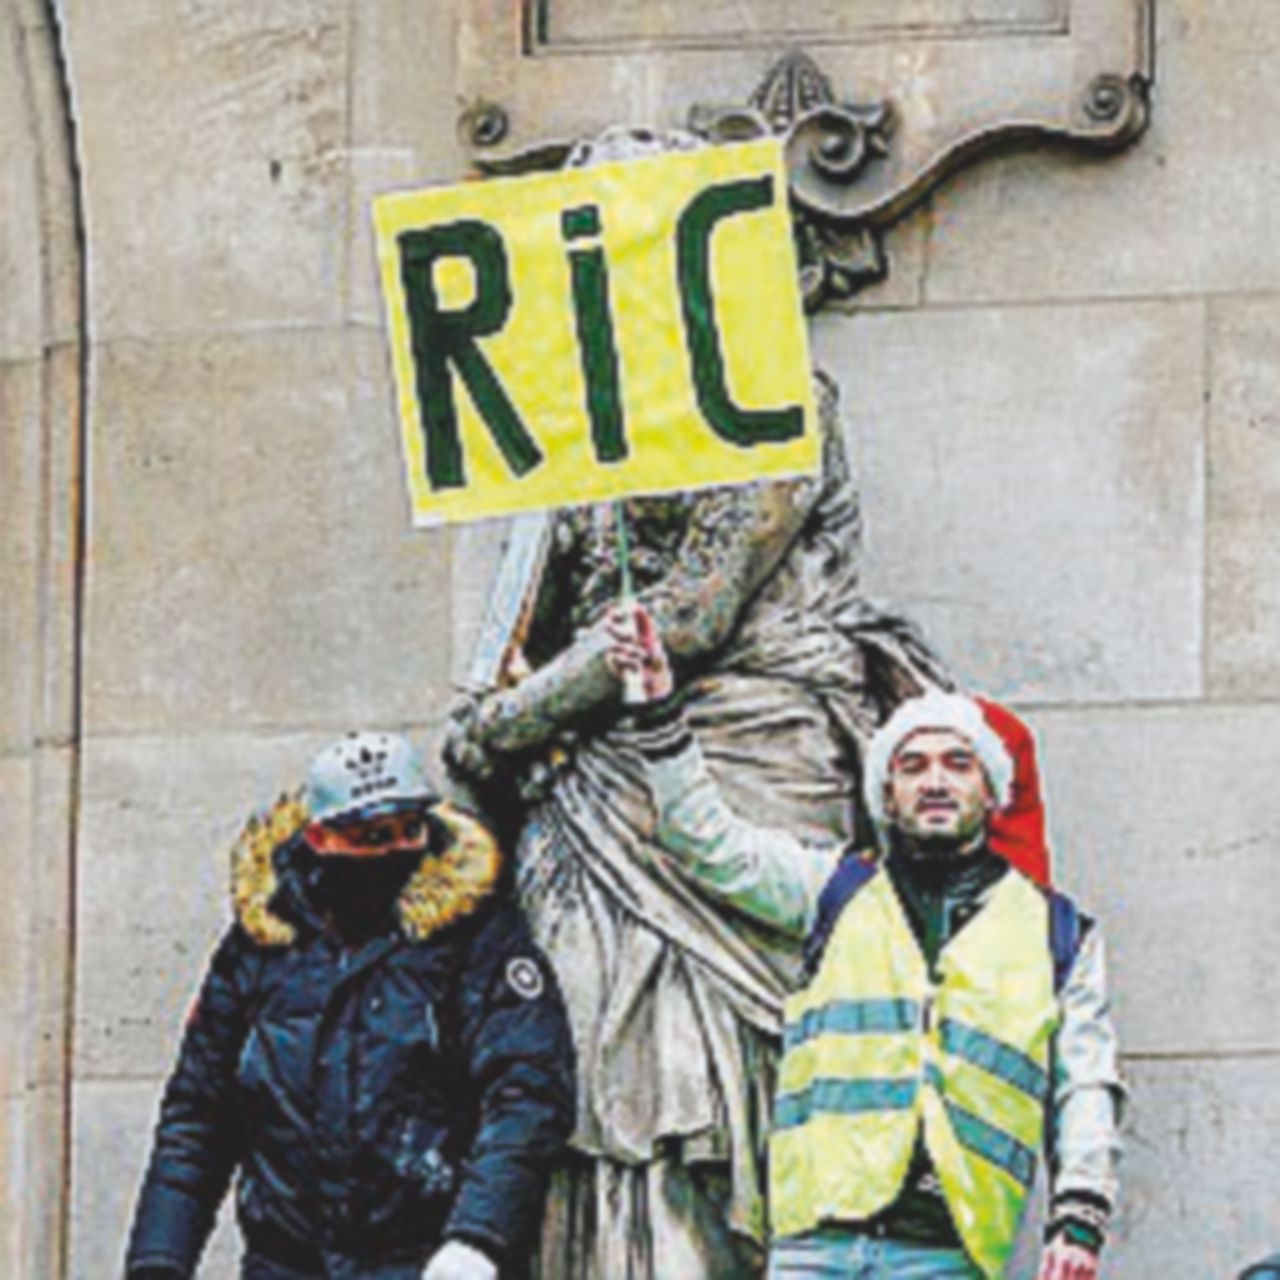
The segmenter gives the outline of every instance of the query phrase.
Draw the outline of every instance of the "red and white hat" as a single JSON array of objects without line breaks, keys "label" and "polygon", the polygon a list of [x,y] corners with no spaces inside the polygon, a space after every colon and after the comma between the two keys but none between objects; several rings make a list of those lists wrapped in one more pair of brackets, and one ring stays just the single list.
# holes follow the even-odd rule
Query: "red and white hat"
[{"label": "red and white hat", "polygon": [[986,697],[976,696],[975,700],[981,708],[985,719],[1000,736],[1014,763],[1011,802],[991,817],[986,840],[990,848],[1036,882],[1046,886],[1052,884],[1052,858],[1046,831],[1046,816],[1034,735],[1030,727],[1010,709]]}]

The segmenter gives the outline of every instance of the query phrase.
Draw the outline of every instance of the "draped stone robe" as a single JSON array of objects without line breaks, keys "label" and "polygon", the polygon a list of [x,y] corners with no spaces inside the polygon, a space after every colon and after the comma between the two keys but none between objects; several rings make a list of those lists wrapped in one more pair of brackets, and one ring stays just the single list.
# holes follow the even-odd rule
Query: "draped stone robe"
[{"label": "draped stone robe", "polygon": [[[702,896],[670,866],[652,840],[654,816],[613,682],[604,670],[600,614],[619,597],[615,506],[558,512],[535,622],[526,649],[535,674],[488,709],[489,745],[500,750],[554,747],[560,761],[545,796],[530,810],[518,842],[518,884],[524,908],[563,985],[575,1034],[580,1085],[574,1164],[556,1180],[548,1213],[542,1269],[545,1280],[649,1280],[757,1274],[765,1230],[762,1164],[783,998],[799,974],[795,945]],[[860,512],[840,436],[834,384],[818,377],[825,460],[821,476],[626,502],[636,593],[652,612],[685,693],[687,718],[728,798],[745,816],[830,845],[833,857],[860,833],[858,747],[900,697],[944,676],[908,624],[872,607],[858,591]]]}]

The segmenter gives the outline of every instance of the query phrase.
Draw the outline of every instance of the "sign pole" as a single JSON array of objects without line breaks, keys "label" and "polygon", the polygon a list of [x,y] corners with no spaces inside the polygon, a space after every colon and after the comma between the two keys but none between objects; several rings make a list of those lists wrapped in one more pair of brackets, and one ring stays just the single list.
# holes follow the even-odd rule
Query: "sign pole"
[{"label": "sign pole", "polygon": [[[638,631],[635,615],[636,602],[630,560],[629,540],[624,502],[621,498],[615,498],[612,505],[620,578],[620,603],[623,614],[627,620],[634,639],[638,640]],[[624,675],[623,686],[623,702],[627,705],[641,705],[647,700],[643,671],[629,669]]]}]

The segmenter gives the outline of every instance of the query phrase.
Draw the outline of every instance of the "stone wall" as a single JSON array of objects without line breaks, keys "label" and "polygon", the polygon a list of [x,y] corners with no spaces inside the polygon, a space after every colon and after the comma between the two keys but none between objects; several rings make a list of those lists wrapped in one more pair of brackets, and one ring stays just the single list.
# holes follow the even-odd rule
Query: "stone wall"
[{"label": "stone wall", "polygon": [[68,114],[55,34],[40,2],[0,4],[0,673],[0,864],[6,891],[0,901],[0,1144],[4,1171],[0,1207],[0,1275],[27,1276],[59,1275],[65,1250],[65,1176],[69,1151],[67,1140],[69,981],[74,943],[72,874],[79,767],[76,675],[79,626],[79,530],[82,426],[81,260]]},{"label": "stone wall", "polygon": [[[360,724],[422,730],[447,700],[451,566],[447,538],[410,529],[367,228],[370,189],[455,178],[448,41],[436,7],[416,2],[357,4],[341,0],[234,0],[178,4],[134,0],[121,6],[70,2],[62,12],[80,133],[90,272],[89,503],[83,662],[83,774],[79,794],[70,1275],[85,1280],[116,1274],[161,1082],[209,949],[227,921],[227,850],[248,812],[298,780],[308,757],[328,739]],[[231,1275],[235,1234],[224,1225],[203,1274]]]},{"label": "stone wall", "polygon": [[[0,632],[6,675],[0,699],[0,794],[10,897],[0,916],[7,1193],[0,1222],[0,1274],[57,1276],[63,1115],[71,1114],[68,1275],[87,1280],[115,1274],[158,1092],[206,953],[225,922],[225,851],[248,809],[294,782],[314,747],[356,723],[431,729],[483,589],[486,538],[411,531],[401,474],[368,230],[373,192],[456,176],[454,54],[477,56],[450,5],[414,0],[141,0],[57,5],[77,128],[89,305],[82,324],[67,123],[58,113],[56,35],[42,0],[0,0],[0,392],[4,485]],[[1134,1089],[1127,1205],[1110,1277],[1206,1280],[1280,1243],[1270,1172],[1276,1132],[1275,968],[1268,963],[1280,916],[1269,859],[1280,810],[1271,775],[1280,753],[1280,563],[1265,538],[1280,484],[1280,137],[1272,127],[1280,30],[1267,0],[1160,0],[1154,125],[1135,150],[1104,160],[1033,152],[990,160],[952,182],[891,238],[892,276],[850,315],[825,316],[814,328],[817,358],[840,378],[867,510],[866,585],[912,611],[968,680],[1013,700],[1040,730],[1060,872],[1109,924],[1117,1005]],[[224,1225],[203,1274],[231,1276],[235,1241]],[[84,480],[78,474],[80,373],[86,373]],[[74,555],[79,512],[87,519],[86,554]]]}]

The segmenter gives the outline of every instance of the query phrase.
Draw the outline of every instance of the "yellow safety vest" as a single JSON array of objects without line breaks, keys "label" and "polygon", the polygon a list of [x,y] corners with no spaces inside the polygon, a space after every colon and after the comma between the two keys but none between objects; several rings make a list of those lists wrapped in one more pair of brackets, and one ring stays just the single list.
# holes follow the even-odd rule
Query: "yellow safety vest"
[{"label": "yellow safety vest", "polygon": [[770,1201],[774,1236],[796,1235],[826,1223],[864,1221],[893,1202],[902,1188],[920,1127],[967,1255],[989,1277],[1001,1277],[1011,1253],[1042,1143],[1051,1041],[1059,1021],[1044,893],[1012,870],[1000,880],[981,909],[941,951],[934,982],[888,875],[880,870],[855,894],[838,919],[814,979],[787,1001],[785,1040],[770,1147]]}]

